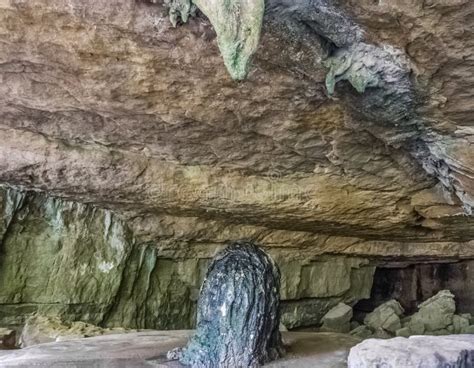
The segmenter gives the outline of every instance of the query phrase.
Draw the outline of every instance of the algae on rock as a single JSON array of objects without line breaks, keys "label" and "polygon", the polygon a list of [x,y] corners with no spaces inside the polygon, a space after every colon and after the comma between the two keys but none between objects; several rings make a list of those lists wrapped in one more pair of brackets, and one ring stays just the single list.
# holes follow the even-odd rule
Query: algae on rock
[{"label": "algae on rock", "polygon": [[179,16],[185,23],[189,16],[194,10],[194,3],[209,19],[215,30],[217,37],[218,45],[226,67],[232,78],[236,80],[242,80],[247,76],[252,56],[256,52],[260,38],[261,31],[265,6],[264,0],[194,0],[192,4],[191,0],[168,0],[167,3],[169,10],[170,21],[175,27]]},{"label": "algae on rock", "polygon": [[[200,286],[215,247],[210,244],[208,254],[184,256],[172,249],[179,246],[179,240],[166,239],[168,251],[160,252],[160,243],[139,241],[121,218],[109,211],[78,203],[51,198],[41,194],[0,189],[0,228],[2,256],[0,260],[0,324],[6,326],[21,325],[30,314],[37,313],[47,316],[59,316],[66,321],[81,321],[107,327],[170,329],[194,328],[196,304]],[[278,248],[267,247],[267,251],[277,260],[282,272],[281,296],[282,300],[282,319],[289,328],[317,324],[325,313],[339,302],[352,303],[369,296],[375,268],[365,259],[341,256],[319,257],[311,260],[283,255]]]}]

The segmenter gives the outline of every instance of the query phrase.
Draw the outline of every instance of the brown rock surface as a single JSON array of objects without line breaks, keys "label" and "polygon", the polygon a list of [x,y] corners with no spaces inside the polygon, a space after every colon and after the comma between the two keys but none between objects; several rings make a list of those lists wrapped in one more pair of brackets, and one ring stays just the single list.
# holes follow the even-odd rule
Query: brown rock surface
[{"label": "brown rock surface", "polygon": [[[272,27],[265,31],[251,75],[242,83],[233,82],[226,73],[216,47],[213,30],[203,16],[191,19],[189,23],[173,29],[162,6],[126,0],[110,3],[74,1],[11,1],[1,2],[1,74],[0,107],[1,118],[0,178],[3,182],[133,213],[146,215],[163,211],[282,228],[386,238],[471,238],[469,219],[465,217],[457,225],[463,232],[455,231],[450,223],[463,214],[453,196],[412,203],[420,192],[434,192],[436,181],[428,178],[417,161],[401,147],[386,145],[383,127],[361,126],[341,100],[329,100],[322,85],[325,70],[305,42],[295,46],[293,39],[277,39]],[[451,178],[469,197],[472,192],[472,123],[471,79],[472,3],[464,1],[450,6],[436,3],[397,1],[389,4],[347,1],[353,16],[372,40],[405,49],[422,91],[428,96],[420,107],[425,118],[433,116],[425,134],[439,134],[430,149],[449,165]],[[271,56],[271,50],[285,42],[300,49]]]}]

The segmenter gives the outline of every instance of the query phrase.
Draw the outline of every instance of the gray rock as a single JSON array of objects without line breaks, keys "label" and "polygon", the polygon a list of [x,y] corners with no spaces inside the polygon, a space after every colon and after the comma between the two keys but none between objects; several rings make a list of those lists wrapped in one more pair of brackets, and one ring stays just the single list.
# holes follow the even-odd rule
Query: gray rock
[{"label": "gray rock", "polygon": [[453,335],[449,336],[413,336],[409,338],[399,337],[387,340],[368,339],[351,349],[348,359],[348,368],[371,368],[375,367],[392,368],[470,368],[474,367],[474,336],[468,335]]},{"label": "gray rock", "polygon": [[424,326],[427,332],[433,332],[446,329],[453,324],[453,319],[456,308],[455,303],[454,296],[449,290],[443,290],[419,305],[419,311],[412,316],[409,326],[415,323],[422,323]]},{"label": "gray rock", "polygon": [[401,324],[400,317],[404,311],[400,304],[395,300],[391,300],[376,308],[375,310],[367,315],[364,320],[365,324],[375,330],[382,328],[381,329],[394,333],[402,327]]},{"label": "gray rock", "polygon": [[458,334],[463,333],[464,330],[468,327],[469,327],[470,323],[469,319],[463,316],[459,315],[454,315],[453,318],[453,325],[454,333]]},{"label": "gray rock", "polygon": [[372,336],[372,330],[368,327],[364,325],[361,325],[357,327],[350,331],[350,335],[355,336],[360,338],[365,339],[371,336]]},{"label": "gray rock", "polygon": [[411,332],[409,328],[408,327],[404,327],[396,331],[396,333],[395,333],[397,337],[409,337],[411,334]]},{"label": "gray rock", "polygon": [[57,341],[64,341],[87,337],[90,337],[109,334],[119,334],[134,331],[121,328],[115,328],[111,329],[107,328],[103,328],[90,324],[79,321],[77,322],[66,322],[57,317],[51,317],[36,315],[32,315],[26,322],[20,337],[20,343],[22,348],[39,344]]},{"label": "gray rock", "polygon": [[[0,367],[5,368],[66,368],[137,368],[168,367],[177,368],[182,366],[167,360],[166,353],[170,346],[177,346],[181,347],[185,345],[192,331],[153,331],[93,337],[71,341],[55,342],[33,346],[23,349],[4,352],[0,350]],[[283,332],[283,338],[291,350],[291,354],[286,355],[283,359],[272,362],[264,366],[271,368],[285,368],[289,367],[308,368],[318,367],[331,368],[346,368],[349,349],[359,343],[360,339],[345,334],[329,333]]]},{"label": "gray rock", "polygon": [[394,336],[387,331],[380,327],[376,329],[375,330],[372,335],[373,338],[382,339],[389,339],[393,337]]},{"label": "gray rock", "polygon": [[354,320],[350,322],[350,327],[351,331],[360,326],[362,325],[357,321]]},{"label": "gray rock", "polygon": [[352,319],[353,313],[352,307],[349,306],[343,303],[339,303],[327,313],[322,319],[322,324],[321,331],[328,332],[337,332],[346,333],[350,331],[350,320]]},{"label": "gray rock", "polygon": [[464,328],[462,332],[462,333],[467,334],[474,334],[474,325],[470,325],[470,326]]},{"label": "gray rock", "polygon": [[469,321],[471,325],[474,321],[473,317],[472,317],[471,313],[463,313],[458,315],[464,318],[469,320]]}]

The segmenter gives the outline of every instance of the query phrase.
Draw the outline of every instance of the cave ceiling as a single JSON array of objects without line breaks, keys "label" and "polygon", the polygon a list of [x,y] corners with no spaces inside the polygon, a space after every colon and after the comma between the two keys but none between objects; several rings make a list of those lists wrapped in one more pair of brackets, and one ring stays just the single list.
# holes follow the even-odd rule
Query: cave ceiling
[{"label": "cave ceiling", "polygon": [[[176,28],[169,19],[169,9],[160,2],[87,0],[0,0],[0,183],[113,210],[132,223],[144,223],[160,216],[265,228],[381,240],[470,241],[474,235],[471,213],[474,201],[474,2],[467,0],[395,0],[391,1],[341,0],[325,8],[322,1],[267,1],[260,38],[245,79],[237,81],[231,77],[220,53],[214,28],[202,11],[190,16],[186,23],[178,19]],[[341,66],[341,59],[352,58],[353,63]],[[356,77],[364,72],[371,78],[360,81]]]}]

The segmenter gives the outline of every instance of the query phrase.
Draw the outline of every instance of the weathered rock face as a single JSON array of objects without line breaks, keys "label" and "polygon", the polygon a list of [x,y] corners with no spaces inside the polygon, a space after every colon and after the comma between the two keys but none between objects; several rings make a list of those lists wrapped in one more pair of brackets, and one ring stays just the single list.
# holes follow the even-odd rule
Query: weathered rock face
[{"label": "weathered rock face", "polygon": [[[26,314],[39,310],[112,326],[172,328],[192,326],[197,291],[210,258],[228,241],[246,237],[264,244],[282,269],[282,320],[289,328],[315,323],[338,302],[352,303],[369,295],[374,264],[383,259],[423,261],[456,257],[470,259],[474,257],[472,214],[474,183],[473,25],[474,3],[468,0],[444,1],[396,0],[388,2],[307,0],[303,1],[267,0],[258,46],[253,35],[239,62],[247,63],[247,56],[256,50],[246,81],[234,82],[226,70],[213,27],[201,12],[174,28],[169,21],[169,6],[150,1],[0,0],[0,183],[45,194],[1,194],[3,214],[0,267],[0,320],[20,323]],[[229,34],[241,40],[245,36],[231,29]],[[232,24],[247,24],[238,18]],[[202,10],[208,1],[200,0]]]},{"label": "weathered rock face", "polygon": [[[211,258],[232,238],[250,236],[256,229],[235,228],[231,233],[220,232],[219,225],[215,229],[223,241],[215,242],[197,239],[178,241],[179,234],[169,240],[166,216],[162,220],[163,242],[155,243],[134,237],[127,225],[110,211],[30,193],[21,193],[11,190],[2,190],[0,210],[5,219],[0,226],[2,256],[0,260],[0,325],[22,325],[29,314],[36,312],[45,315],[59,315],[66,320],[80,320],[97,325],[136,328],[176,329],[194,327],[195,307],[202,281]],[[283,322],[288,328],[315,324],[332,307],[341,301],[352,303],[360,299],[369,297],[375,268],[365,259],[354,257],[309,257],[279,248],[278,243],[266,248],[279,264],[282,272],[281,289]],[[181,231],[201,231],[191,224],[178,225]]]}]

